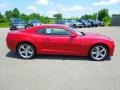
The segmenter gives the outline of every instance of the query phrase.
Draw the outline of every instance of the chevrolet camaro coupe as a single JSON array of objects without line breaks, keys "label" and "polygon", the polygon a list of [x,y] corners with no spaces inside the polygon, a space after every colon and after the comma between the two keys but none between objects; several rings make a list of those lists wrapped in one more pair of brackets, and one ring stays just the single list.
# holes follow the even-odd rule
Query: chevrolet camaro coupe
[{"label": "chevrolet camaro coupe", "polygon": [[92,60],[98,60],[96,61],[104,60],[108,57],[113,56],[114,50],[114,44],[113,40],[105,36],[99,34],[87,33],[81,32],[79,31],[64,25],[58,25],[55,24],[51,25],[43,25],[30,28],[24,30],[12,31],[8,33],[6,40],[8,48],[13,51],[18,52],[19,55],[24,59],[30,59],[34,57],[37,54],[42,55],[40,54],[45,54],[62,55],[66,55],[83,56],[87,56]]}]

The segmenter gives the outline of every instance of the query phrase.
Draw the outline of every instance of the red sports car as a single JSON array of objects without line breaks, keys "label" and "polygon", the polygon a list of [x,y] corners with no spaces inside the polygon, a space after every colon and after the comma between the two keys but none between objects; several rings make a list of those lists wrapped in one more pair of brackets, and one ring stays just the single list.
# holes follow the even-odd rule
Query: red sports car
[{"label": "red sports car", "polygon": [[7,45],[10,50],[18,52],[19,55],[24,59],[28,59],[32,58],[37,54],[43,54],[66,55],[86,56],[90,57],[93,60],[103,60],[107,57],[109,56],[113,56],[114,48],[114,41],[109,38],[105,36],[99,34],[85,33],[79,31],[63,25],[40,25],[42,26],[38,26],[24,30],[14,31],[12,31],[8,33],[6,41],[7,41]]}]

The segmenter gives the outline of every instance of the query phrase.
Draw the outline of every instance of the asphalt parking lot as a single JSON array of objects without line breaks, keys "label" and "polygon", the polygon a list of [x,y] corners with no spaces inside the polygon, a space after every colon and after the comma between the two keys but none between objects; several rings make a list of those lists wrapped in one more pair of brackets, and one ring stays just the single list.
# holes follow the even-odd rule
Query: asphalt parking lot
[{"label": "asphalt parking lot", "polygon": [[6,37],[8,31],[10,31],[6,28],[1,28],[0,31],[0,90],[120,90],[120,69],[119,71],[120,65],[120,27],[99,27],[97,28],[87,28],[79,29],[79,30],[87,32],[101,33],[102,34],[112,38],[115,42],[116,49],[115,50],[114,56],[110,59],[105,61],[101,61],[97,62],[98,61],[89,61],[88,58],[84,57],[64,56],[60,56],[48,55],[38,56],[35,58],[31,60],[23,60],[19,58],[15,52],[10,52],[6,45]]}]

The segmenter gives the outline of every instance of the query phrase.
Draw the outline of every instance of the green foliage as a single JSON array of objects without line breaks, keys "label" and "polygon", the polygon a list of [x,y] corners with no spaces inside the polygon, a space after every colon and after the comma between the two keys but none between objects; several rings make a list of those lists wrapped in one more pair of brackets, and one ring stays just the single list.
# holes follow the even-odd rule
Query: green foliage
[{"label": "green foliage", "polygon": [[16,8],[14,8],[12,13],[12,17],[17,18],[21,17],[20,16],[20,11]]},{"label": "green foliage", "polygon": [[5,12],[5,16],[9,22],[10,18],[14,17],[13,16],[13,12],[10,10]]},{"label": "green foliage", "polygon": [[103,21],[105,25],[106,26],[110,26],[111,24],[111,18],[106,16],[103,18]]},{"label": "green foliage", "polygon": [[99,11],[98,12],[98,18],[101,22],[102,20],[106,26],[112,25],[111,24],[111,18],[110,18],[108,9],[103,9]]},{"label": "green foliage", "polygon": [[81,19],[91,19],[95,20],[97,16],[97,14],[95,12],[94,14],[88,15],[87,14],[82,16]]},{"label": "green foliage", "polygon": [[58,13],[56,14],[54,14],[53,17],[54,17],[58,20],[61,20],[62,18],[62,14]]},{"label": "green foliage", "polygon": [[0,19],[4,18],[4,17],[0,12]]},{"label": "green foliage", "polygon": [[20,18],[21,18],[26,22],[28,22],[29,18],[28,15],[24,14],[21,14]]},{"label": "green foliage", "polygon": [[104,21],[103,20],[105,17],[110,18],[109,14],[108,9],[103,9],[99,11],[98,12],[98,18],[100,21]]},{"label": "green foliage", "polygon": [[19,18],[20,16],[20,11],[16,8],[12,9],[14,10],[9,10],[5,12],[5,16],[9,22],[10,18]]},{"label": "green foliage", "polygon": [[29,19],[39,19],[40,17],[40,15],[35,13],[33,13],[29,15]]},{"label": "green foliage", "polygon": [[8,21],[4,18],[1,18],[0,21],[0,23],[4,23]]},{"label": "green foliage", "polygon": [[3,22],[5,23],[0,23],[0,27],[2,28],[7,27],[9,27],[9,22]]},{"label": "green foliage", "polygon": [[6,22],[7,21],[1,13],[0,14],[0,23]]}]

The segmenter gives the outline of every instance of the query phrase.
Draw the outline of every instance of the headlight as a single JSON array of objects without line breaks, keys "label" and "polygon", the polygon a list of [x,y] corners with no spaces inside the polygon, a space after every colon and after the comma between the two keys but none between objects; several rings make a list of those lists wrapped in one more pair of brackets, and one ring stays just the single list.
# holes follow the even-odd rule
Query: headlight
[{"label": "headlight", "polygon": [[79,25],[81,23],[75,23]]}]

